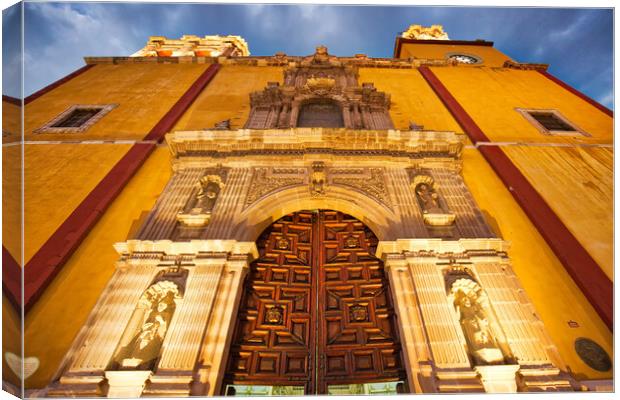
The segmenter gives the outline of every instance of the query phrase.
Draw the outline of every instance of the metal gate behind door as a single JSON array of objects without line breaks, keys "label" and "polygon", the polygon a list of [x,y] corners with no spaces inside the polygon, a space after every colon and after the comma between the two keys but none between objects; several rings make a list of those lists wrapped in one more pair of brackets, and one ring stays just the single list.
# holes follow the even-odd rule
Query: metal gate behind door
[{"label": "metal gate behind door", "polygon": [[404,381],[405,375],[387,280],[384,274],[382,262],[373,255],[378,240],[364,224],[352,217],[336,211],[302,211],[283,217],[264,232],[257,242],[260,256],[252,265],[246,281],[230,350],[224,387],[228,384],[280,387],[303,387],[305,394],[328,393],[328,387],[363,383]]}]

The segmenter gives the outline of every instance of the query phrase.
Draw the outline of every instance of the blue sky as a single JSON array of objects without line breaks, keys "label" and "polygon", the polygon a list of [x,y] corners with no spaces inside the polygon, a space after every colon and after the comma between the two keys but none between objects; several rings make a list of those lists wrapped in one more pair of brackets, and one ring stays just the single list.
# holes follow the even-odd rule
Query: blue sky
[{"label": "blue sky", "polygon": [[[365,53],[372,57],[392,57],[395,37],[412,23],[425,25],[442,24],[452,39],[472,40],[479,38],[494,41],[496,47],[518,61],[549,63],[551,73],[607,106],[613,109],[613,11],[608,9],[439,7],[298,5],[278,5],[102,3],[59,3],[45,2],[25,4],[25,96],[83,66],[83,56],[126,56],[143,47],[151,34],[177,38],[184,34],[238,34],[247,39],[252,55],[272,55],[279,50],[292,55],[308,55],[318,43],[328,46],[330,53],[338,55]],[[16,63],[15,43],[6,43],[20,27],[12,21],[19,14],[6,9],[3,13],[4,60],[3,93],[19,97],[18,78],[7,71],[6,66]]]}]

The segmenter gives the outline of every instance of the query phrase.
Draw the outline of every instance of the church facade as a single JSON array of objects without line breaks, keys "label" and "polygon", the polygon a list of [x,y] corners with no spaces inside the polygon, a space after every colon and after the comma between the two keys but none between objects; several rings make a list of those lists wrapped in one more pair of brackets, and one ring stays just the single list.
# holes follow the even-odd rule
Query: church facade
[{"label": "church facade", "polygon": [[[609,391],[612,387],[612,283],[613,113],[546,72],[546,65],[515,62],[485,41],[450,40],[442,28],[413,25],[396,39],[394,58],[339,57],[320,45],[308,56],[250,56],[247,43],[239,36],[183,36],[179,41],[156,36],[131,57],[86,57],[86,67],[24,101],[24,176],[25,248],[23,294],[4,281],[4,389],[15,387],[23,377],[27,395],[38,397],[99,397],[431,393],[486,392]],[[15,369],[15,330],[18,308],[24,307],[24,370]],[[19,244],[4,243],[5,260],[10,258]],[[3,112],[9,115],[15,102],[5,98]],[[10,127],[4,143],[18,140]],[[49,215],[40,205],[60,205]]]}]

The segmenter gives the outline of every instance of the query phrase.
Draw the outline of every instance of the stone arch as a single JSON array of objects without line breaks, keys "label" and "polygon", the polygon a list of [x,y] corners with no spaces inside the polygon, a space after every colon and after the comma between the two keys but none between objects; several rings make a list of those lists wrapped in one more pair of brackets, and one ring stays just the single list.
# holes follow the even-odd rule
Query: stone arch
[{"label": "stone arch", "polygon": [[241,241],[256,241],[264,229],[285,215],[301,210],[328,209],[345,213],[354,217],[370,228],[379,240],[394,240],[398,238],[401,227],[398,218],[395,213],[374,199],[357,191],[331,186],[328,193],[322,196],[312,196],[307,186],[298,186],[274,192],[260,199],[245,210],[236,218],[233,233],[235,239]]}]

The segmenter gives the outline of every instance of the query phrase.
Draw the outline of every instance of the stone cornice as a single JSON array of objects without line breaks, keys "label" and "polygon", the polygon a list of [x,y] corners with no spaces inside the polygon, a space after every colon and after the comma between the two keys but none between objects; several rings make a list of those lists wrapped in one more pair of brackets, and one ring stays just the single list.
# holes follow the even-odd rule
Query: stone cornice
[{"label": "stone cornice", "polygon": [[377,257],[381,258],[393,254],[402,254],[408,257],[436,257],[447,254],[460,255],[470,258],[475,257],[504,256],[509,249],[510,243],[498,238],[478,238],[474,239],[445,240],[439,239],[398,239],[395,241],[383,241],[379,242],[376,252]]},{"label": "stone cornice", "polygon": [[114,248],[121,257],[128,257],[140,253],[145,254],[174,256],[181,255],[185,256],[190,255],[197,255],[200,253],[238,255],[247,255],[253,259],[259,257],[255,242],[241,242],[234,240],[194,240],[182,242],[177,242],[169,240],[158,240],[154,241],[142,240],[128,240],[125,242],[119,242],[114,244]]},{"label": "stone cornice", "polygon": [[506,68],[521,70],[527,70],[546,71],[550,64],[530,63],[521,63],[510,60],[504,61],[503,67]]},{"label": "stone cornice", "polygon": [[[232,65],[255,66],[259,67],[266,66],[279,66],[286,67],[295,66],[301,63],[307,57],[299,56],[290,56],[283,54],[279,54],[272,56],[225,57],[198,57],[194,56],[160,57],[84,57],[86,65],[107,64],[159,64],[215,64]],[[333,57],[339,62],[346,66],[352,66],[374,68],[401,68],[408,69],[417,68],[423,66],[453,66],[456,64],[452,60],[436,59],[406,59],[384,58],[370,58],[363,54],[359,54],[354,57]]]},{"label": "stone cornice", "polygon": [[355,130],[324,128],[293,128],[288,129],[254,130],[245,129],[231,130],[177,131],[165,136],[175,161],[201,156],[217,158],[247,156],[293,156],[298,157],[310,154],[329,154],[353,157],[359,156],[368,158],[373,156],[394,157],[413,159],[432,159],[452,162],[460,160],[464,142],[464,136],[449,132],[381,130]]}]

